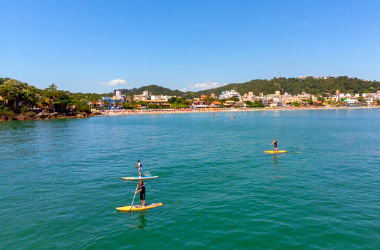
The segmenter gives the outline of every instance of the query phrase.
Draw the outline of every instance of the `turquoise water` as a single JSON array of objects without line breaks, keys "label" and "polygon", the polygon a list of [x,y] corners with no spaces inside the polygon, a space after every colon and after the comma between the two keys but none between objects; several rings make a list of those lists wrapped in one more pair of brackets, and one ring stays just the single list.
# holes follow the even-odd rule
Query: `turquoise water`
[{"label": "turquoise water", "polygon": [[[0,249],[127,249],[131,248],[184,249],[378,249],[380,245],[380,134],[380,110],[326,110],[217,113],[215,119],[208,113],[101,117],[42,121],[0,122],[0,225]],[[136,182],[120,180],[122,176],[136,176],[136,160],[142,160],[144,169],[160,178],[146,181],[147,203],[163,202],[164,206],[141,212],[117,213],[115,207],[131,204]],[[270,145],[273,138],[277,138],[279,150],[288,150],[287,154],[267,155],[263,151],[274,148]],[[138,195],[134,203],[139,204]]]}]

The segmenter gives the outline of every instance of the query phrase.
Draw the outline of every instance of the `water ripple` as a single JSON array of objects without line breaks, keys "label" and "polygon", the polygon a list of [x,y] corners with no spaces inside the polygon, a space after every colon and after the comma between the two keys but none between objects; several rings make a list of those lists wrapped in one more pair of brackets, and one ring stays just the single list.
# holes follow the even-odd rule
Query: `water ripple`
[{"label": "water ripple", "polygon": [[[290,248],[323,249],[376,249],[380,244],[380,199],[378,192],[380,187],[378,161],[380,157],[379,129],[380,116],[378,110],[322,111],[221,113],[215,118],[207,114],[99,117],[89,119],[15,122],[0,123],[1,158],[0,165],[0,219],[2,227],[0,249],[127,249],[136,247],[162,249],[279,249]],[[161,177],[146,182],[148,202],[163,202],[164,206],[141,212],[117,213],[115,207],[131,204],[136,182],[120,180],[122,176],[136,176],[136,159],[142,160],[144,169]],[[288,150],[287,155],[267,155],[262,152],[269,149],[272,138],[279,140],[279,148]],[[235,120],[229,119],[232,114],[236,116]],[[135,204],[140,202],[137,194]]]}]

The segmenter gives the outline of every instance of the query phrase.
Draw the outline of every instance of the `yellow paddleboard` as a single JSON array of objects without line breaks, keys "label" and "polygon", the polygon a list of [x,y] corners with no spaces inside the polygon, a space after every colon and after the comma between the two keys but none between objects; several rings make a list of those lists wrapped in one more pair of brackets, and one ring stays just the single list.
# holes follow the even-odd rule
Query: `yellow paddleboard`
[{"label": "yellow paddleboard", "polygon": [[138,211],[145,210],[157,207],[163,205],[163,203],[154,203],[147,205],[144,207],[143,207],[140,205],[134,205],[131,210],[131,206],[118,207],[116,208],[118,211],[127,212],[134,211]]},{"label": "yellow paddleboard", "polygon": [[269,153],[273,154],[278,153],[285,153],[288,151],[283,150],[281,151],[276,151],[278,152],[272,151],[264,151],[265,153]]}]

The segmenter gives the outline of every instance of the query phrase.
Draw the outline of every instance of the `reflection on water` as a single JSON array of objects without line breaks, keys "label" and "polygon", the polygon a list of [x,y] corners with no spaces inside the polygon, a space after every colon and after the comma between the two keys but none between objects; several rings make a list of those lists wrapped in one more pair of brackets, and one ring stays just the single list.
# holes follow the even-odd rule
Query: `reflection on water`
[{"label": "reflection on water", "polygon": [[[54,121],[22,122],[0,123],[0,220],[5,227],[13,229],[0,232],[0,249],[42,248],[55,249],[90,248],[115,249],[136,248],[177,249],[180,244],[190,249],[213,247],[219,249],[249,249],[253,240],[257,249],[312,248],[321,249],[343,248],[352,249],[378,249],[380,236],[378,224],[380,200],[379,138],[380,110],[361,110],[336,113],[327,111],[283,111],[279,117],[268,111],[265,116],[261,111],[250,115],[242,113],[219,113],[216,119],[210,119],[211,113],[161,115],[100,117]],[[121,181],[120,176],[136,175],[136,159],[143,160],[145,169],[161,177],[149,184],[149,196],[152,202],[163,202],[166,206],[145,211],[115,213],[114,208],[122,203],[131,204],[137,183]],[[288,150],[286,154],[264,154],[263,150],[274,150],[269,144],[273,138],[279,139],[281,148]],[[91,210],[84,212],[85,204],[93,204]],[[230,115],[239,115],[238,119],[231,123]],[[246,198],[241,203],[233,194]],[[133,203],[140,204],[138,193]],[[346,148],[351,144],[356,146],[353,151]],[[209,197],[211,202],[205,202],[205,197]]]},{"label": "reflection on water", "polygon": [[146,212],[144,209],[143,211],[137,212],[133,212],[131,213],[132,223],[131,227],[137,228],[138,229],[142,229],[146,227],[146,224],[147,220],[145,218]]},{"label": "reflection on water", "polygon": [[276,167],[278,166],[278,163],[277,154],[272,154],[274,155],[273,160],[273,166]]}]

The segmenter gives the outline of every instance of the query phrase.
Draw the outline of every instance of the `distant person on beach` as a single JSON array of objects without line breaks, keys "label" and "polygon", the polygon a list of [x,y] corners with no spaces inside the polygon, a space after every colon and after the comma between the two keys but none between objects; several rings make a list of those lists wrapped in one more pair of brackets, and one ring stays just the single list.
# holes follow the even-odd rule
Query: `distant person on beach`
[{"label": "distant person on beach", "polygon": [[140,198],[142,208],[143,207],[145,207],[145,186],[143,181],[140,181],[140,185],[139,190],[134,193],[140,193]]},{"label": "distant person on beach", "polygon": [[277,143],[276,139],[273,139],[273,143],[272,141],[271,145],[274,145],[274,151],[277,152]]},{"label": "distant person on beach", "polygon": [[141,164],[140,160],[138,160],[137,163],[136,167],[138,171],[140,178],[142,177],[141,172],[142,174],[142,162]]}]

